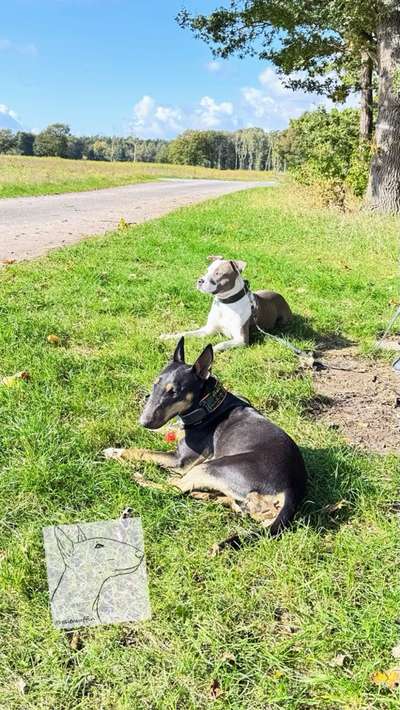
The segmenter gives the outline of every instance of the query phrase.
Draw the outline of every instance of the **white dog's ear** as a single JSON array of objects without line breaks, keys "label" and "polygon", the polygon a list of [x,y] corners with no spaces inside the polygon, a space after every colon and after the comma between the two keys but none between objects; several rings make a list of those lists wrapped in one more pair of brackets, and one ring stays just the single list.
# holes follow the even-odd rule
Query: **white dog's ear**
[{"label": "white dog's ear", "polygon": [[231,260],[231,264],[234,270],[238,271],[240,273],[244,270],[247,264],[247,262],[240,260]]},{"label": "white dog's ear", "polygon": [[207,260],[212,262],[218,260],[223,260],[223,256],[219,255],[209,255],[208,257],[207,255]]}]

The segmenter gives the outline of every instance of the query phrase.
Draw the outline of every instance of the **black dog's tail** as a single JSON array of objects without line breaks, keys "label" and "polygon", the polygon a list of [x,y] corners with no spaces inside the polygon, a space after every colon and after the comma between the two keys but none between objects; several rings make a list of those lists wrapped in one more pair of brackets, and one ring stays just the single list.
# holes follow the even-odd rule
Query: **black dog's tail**
[{"label": "black dog's tail", "polygon": [[271,536],[276,536],[289,526],[292,521],[301,501],[303,497],[303,492],[301,492],[292,488],[289,488],[284,491],[284,505],[276,518],[270,527],[266,528]]},{"label": "black dog's tail", "polygon": [[218,554],[224,549],[228,547],[238,550],[245,544],[254,542],[266,534],[272,537],[276,537],[289,527],[299,506],[304,495],[304,491],[302,488],[295,491],[291,488],[284,490],[285,500],[284,505],[271,526],[260,527],[258,530],[253,530],[242,533],[234,533],[227,538],[216,545],[212,554]]}]

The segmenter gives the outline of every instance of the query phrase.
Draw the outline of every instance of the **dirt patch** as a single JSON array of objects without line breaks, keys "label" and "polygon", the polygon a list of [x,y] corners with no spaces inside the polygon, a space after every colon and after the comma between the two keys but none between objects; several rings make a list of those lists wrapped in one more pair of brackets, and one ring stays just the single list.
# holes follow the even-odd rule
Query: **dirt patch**
[{"label": "dirt patch", "polygon": [[323,354],[323,362],[347,369],[329,369],[314,373],[314,381],[317,394],[312,407],[312,415],[339,430],[348,442],[377,453],[400,453],[400,373],[396,374],[389,364],[367,360],[358,356],[356,348],[332,350]]}]

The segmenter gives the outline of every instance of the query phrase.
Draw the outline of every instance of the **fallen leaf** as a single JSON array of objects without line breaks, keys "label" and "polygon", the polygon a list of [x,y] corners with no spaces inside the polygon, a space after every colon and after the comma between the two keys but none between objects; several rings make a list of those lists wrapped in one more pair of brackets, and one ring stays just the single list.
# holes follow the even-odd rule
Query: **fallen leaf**
[{"label": "fallen leaf", "polygon": [[287,634],[293,634],[299,631],[299,626],[293,624],[292,617],[288,610],[284,608],[277,607],[274,611],[274,617],[276,621],[279,625],[279,629]]},{"label": "fallen leaf", "polygon": [[342,499],[343,500],[340,500],[335,503],[324,506],[323,511],[329,514],[330,514],[342,509],[344,507],[348,506],[348,502],[346,500]]},{"label": "fallen leaf", "polygon": [[221,547],[219,543],[214,543],[211,547],[208,552],[209,557],[213,558],[219,555],[221,551]]},{"label": "fallen leaf", "polygon": [[228,652],[224,652],[224,653],[221,659],[223,663],[224,662],[231,663],[233,664],[236,663],[236,658],[232,653]]},{"label": "fallen leaf", "polygon": [[223,692],[217,679],[213,679],[210,689],[209,693],[209,697],[213,700],[217,699],[221,696]]},{"label": "fallen leaf", "polygon": [[10,265],[15,263],[16,261],[16,259],[8,258],[9,259],[4,259],[0,260],[0,263],[4,265]]},{"label": "fallen leaf", "polygon": [[238,533],[235,533],[223,540],[218,543],[214,543],[208,551],[208,556],[213,558],[219,555],[226,547],[230,547],[234,549],[239,549],[241,545],[241,541]]},{"label": "fallen leaf", "polygon": [[47,340],[50,344],[55,345],[57,346],[61,344],[61,338],[58,336],[54,334],[50,334],[47,336]]},{"label": "fallen leaf", "polygon": [[379,671],[374,673],[371,678],[372,682],[377,685],[383,685],[390,689],[394,689],[400,687],[400,668],[394,668],[387,671]]},{"label": "fallen leaf", "polygon": [[15,683],[16,687],[21,694],[25,694],[25,691],[27,686],[26,682],[22,677],[18,677]]},{"label": "fallen leaf", "polygon": [[15,386],[18,382],[20,380],[28,381],[30,379],[30,375],[28,371],[20,371],[13,375],[4,377],[0,379],[0,383],[7,387],[11,387]]},{"label": "fallen leaf", "polygon": [[81,650],[83,647],[83,641],[79,631],[74,631],[71,636],[70,641],[70,646],[72,650],[77,651]]},{"label": "fallen leaf", "polygon": [[123,230],[127,229],[130,225],[125,219],[126,218],[121,217],[118,223],[118,230]]},{"label": "fallen leaf", "polygon": [[394,647],[393,647],[391,651],[392,655],[395,659],[400,659],[400,644],[399,644]]},{"label": "fallen leaf", "polygon": [[345,661],[350,657],[346,654],[337,654],[329,663],[330,666],[335,667],[343,667]]}]

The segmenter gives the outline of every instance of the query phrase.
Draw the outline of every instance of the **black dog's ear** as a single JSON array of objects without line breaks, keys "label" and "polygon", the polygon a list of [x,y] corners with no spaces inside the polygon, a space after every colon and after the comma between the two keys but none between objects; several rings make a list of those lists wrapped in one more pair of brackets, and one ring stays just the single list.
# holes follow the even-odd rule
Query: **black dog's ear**
[{"label": "black dog's ear", "polygon": [[184,337],[182,336],[179,340],[172,358],[173,362],[183,363],[185,362],[184,343]]},{"label": "black dog's ear", "polygon": [[196,361],[193,366],[193,370],[199,377],[206,380],[210,372],[211,367],[213,360],[213,349],[211,344],[208,344]]}]

